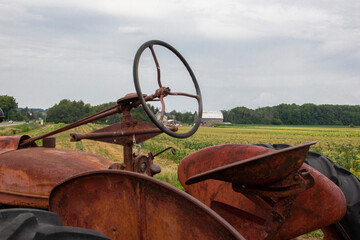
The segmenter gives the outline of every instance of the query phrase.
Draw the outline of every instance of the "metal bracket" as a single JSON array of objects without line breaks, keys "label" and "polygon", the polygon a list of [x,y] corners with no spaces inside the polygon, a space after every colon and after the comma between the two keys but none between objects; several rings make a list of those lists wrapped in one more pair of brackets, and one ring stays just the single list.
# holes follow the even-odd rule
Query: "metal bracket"
[{"label": "metal bracket", "polygon": [[308,171],[304,169],[293,172],[284,179],[274,183],[256,186],[250,186],[248,187],[243,185],[233,184],[233,190],[242,194],[257,205],[269,212],[269,214],[263,227],[267,235],[264,240],[272,240],[276,234],[284,223],[290,216],[290,214],[293,204],[300,193],[310,188],[314,185],[314,179]]},{"label": "metal bracket", "polygon": [[141,145],[136,143],[135,133],[134,135],[133,133],[133,151],[134,157],[138,156],[140,154],[141,150]]}]

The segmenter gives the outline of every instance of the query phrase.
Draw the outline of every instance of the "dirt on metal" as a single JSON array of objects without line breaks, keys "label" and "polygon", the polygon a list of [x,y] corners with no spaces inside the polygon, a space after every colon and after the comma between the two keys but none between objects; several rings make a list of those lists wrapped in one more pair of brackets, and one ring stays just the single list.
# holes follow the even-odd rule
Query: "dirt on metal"
[{"label": "dirt on metal", "polygon": [[135,240],[140,239],[172,239],[176,240],[195,239],[238,239],[245,240],[232,226],[217,214],[195,198],[170,185],[146,175],[127,171],[109,170],[81,174],[70,179],[54,188],[50,197],[50,210],[58,214],[65,225],[89,228],[103,233],[114,240],[121,239]]},{"label": "dirt on metal", "polygon": [[40,147],[34,147],[32,148],[27,148],[1,153],[0,170],[0,182],[2,183],[0,187],[0,202],[3,204],[22,207],[31,207],[44,209],[48,209],[48,199],[51,189],[58,183],[76,174],[87,171],[103,169],[107,169],[113,162],[105,158],[88,153],[81,152],[63,149],[48,148]]}]

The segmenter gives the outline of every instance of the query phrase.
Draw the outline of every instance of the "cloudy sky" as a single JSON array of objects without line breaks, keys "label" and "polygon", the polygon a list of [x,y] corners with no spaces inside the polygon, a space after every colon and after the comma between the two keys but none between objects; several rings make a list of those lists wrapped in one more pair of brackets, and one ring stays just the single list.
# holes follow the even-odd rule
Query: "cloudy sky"
[{"label": "cloudy sky", "polygon": [[[292,1],[192,0],[147,0],[139,1],[103,0],[99,1],[71,0],[0,0],[0,95],[14,96],[20,107],[43,108],[51,107],[62,99],[81,100],[92,105],[114,101],[130,92],[135,92],[132,73],[133,60],[136,52],[142,43],[152,39],[159,39],[169,43],[181,52],[194,71],[202,92],[205,110],[228,110],[237,106],[253,108],[276,105],[282,103],[349,104],[360,105],[360,0],[327,1],[313,0]],[[178,111],[186,110],[190,106],[182,105]]]}]

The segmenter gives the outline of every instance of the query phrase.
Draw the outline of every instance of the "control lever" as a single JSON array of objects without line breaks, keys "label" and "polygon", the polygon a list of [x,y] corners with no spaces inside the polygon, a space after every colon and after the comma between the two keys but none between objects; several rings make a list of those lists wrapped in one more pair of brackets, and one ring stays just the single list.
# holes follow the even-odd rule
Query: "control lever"
[{"label": "control lever", "polygon": [[176,149],[170,146],[170,147],[167,148],[153,155],[152,154],[152,158],[153,158],[166,151],[170,149],[171,149],[172,154],[174,155],[178,154],[177,153]]}]

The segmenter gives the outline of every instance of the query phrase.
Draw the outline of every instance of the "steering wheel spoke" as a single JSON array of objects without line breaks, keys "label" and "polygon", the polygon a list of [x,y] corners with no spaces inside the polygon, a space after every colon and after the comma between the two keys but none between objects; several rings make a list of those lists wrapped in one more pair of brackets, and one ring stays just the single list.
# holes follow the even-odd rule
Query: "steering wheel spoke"
[{"label": "steering wheel spoke", "polygon": [[[140,101],[145,111],[149,117],[157,127],[167,134],[174,137],[179,138],[184,138],[189,137],[196,132],[200,125],[202,114],[202,101],[200,89],[195,76],[192,70],[189,65],[181,54],[174,48],[170,45],[164,42],[156,40],[152,40],[145,43],[140,47],[135,56],[133,68],[134,83]],[[163,86],[161,80],[161,75],[159,62],[156,55],[154,48],[155,45],[161,46],[166,48],[176,55],[184,65],[189,73],[194,85],[197,94],[193,94],[178,92],[171,92],[170,88]],[[184,133],[180,133],[174,132],[168,128],[165,127],[163,121],[165,114],[165,103],[164,98],[171,95],[172,96],[183,96],[192,98],[196,98],[198,104],[197,115],[194,126],[188,132]],[[157,83],[159,87],[153,95],[144,96],[141,89],[139,81],[139,76],[138,71],[140,58],[142,54],[146,49],[150,49],[152,56],[156,66],[157,72]],[[149,108],[146,103],[148,101],[161,101],[161,112],[160,119],[157,119],[153,112]]]},{"label": "steering wheel spoke", "polygon": [[154,61],[156,65],[157,71],[157,79],[159,87],[160,89],[162,86],[161,79],[161,75],[160,66],[157,59],[153,46],[154,45],[150,45],[149,47],[151,51]]},{"label": "steering wheel spoke", "polygon": [[169,95],[176,96],[184,96],[194,98],[198,100],[199,99],[200,99],[199,95],[195,95],[186,93],[176,92],[170,92]]},{"label": "steering wheel spoke", "polygon": [[163,121],[163,120],[165,112],[165,103],[163,98],[165,97],[161,96],[160,99],[162,107],[161,112],[160,121],[164,122]]}]

